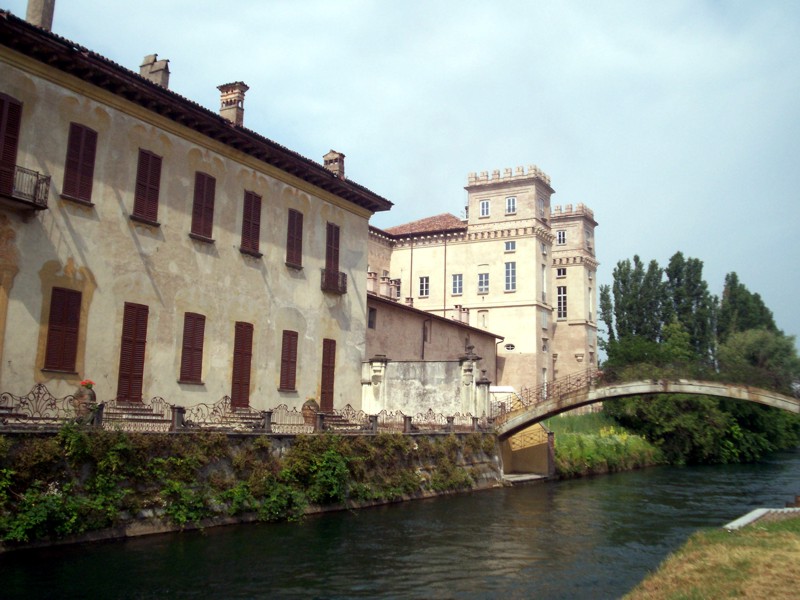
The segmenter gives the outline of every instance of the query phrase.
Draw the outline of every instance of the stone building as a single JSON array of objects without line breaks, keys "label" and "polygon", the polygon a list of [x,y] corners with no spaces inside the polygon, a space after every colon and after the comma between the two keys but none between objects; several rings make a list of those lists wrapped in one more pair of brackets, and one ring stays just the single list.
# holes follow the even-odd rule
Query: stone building
[{"label": "stone building", "polygon": [[392,203],[344,177],[344,154],[332,152],[325,156],[327,167],[307,159],[243,126],[246,85],[238,81],[220,86],[220,112],[210,111],[169,90],[169,64],[155,55],[146,56],[138,74],[49,31],[47,17],[31,24],[4,11],[0,16],[0,346],[0,389],[24,394],[35,383],[44,383],[55,397],[71,393],[82,379],[93,379],[98,398],[137,402],[157,396],[176,404],[211,403],[229,395],[233,405],[265,409],[278,405],[299,406],[309,397],[319,398],[323,409],[359,403],[365,342],[368,223],[372,213],[389,209]]},{"label": "stone building", "polygon": [[526,171],[523,167],[492,172],[468,175],[466,219],[445,213],[383,230],[371,228],[369,256],[370,274],[399,301],[441,317],[467,322],[472,327],[493,332],[504,338],[497,351],[495,373],[490,376],[496,385],[520,388],[533,387],[596,364],[596,303],[594,230],[596,226],[592,211],[582,204],[551,207],[552,188],[549,177],[534,165]]}]

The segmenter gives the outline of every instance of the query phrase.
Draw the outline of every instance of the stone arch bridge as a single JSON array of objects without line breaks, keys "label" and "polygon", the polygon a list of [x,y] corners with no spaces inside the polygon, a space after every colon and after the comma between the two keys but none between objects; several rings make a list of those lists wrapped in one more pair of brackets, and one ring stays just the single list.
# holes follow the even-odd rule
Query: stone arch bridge
[{"label": "stone arch bridge", "polygon": [[605,383],[599,370],[590,370],[583,373],[572,375],[543,385],[535,391],[515,396],[512,401],[500,406],[496,412],[496,433],[501,441],[540,421],[573,409],[621,397],[655,394],[685,394],[714,396],[754,402],[800,414],[800,398],[789,396],[772,391],[739,384],[685,379],[658,379]]}]

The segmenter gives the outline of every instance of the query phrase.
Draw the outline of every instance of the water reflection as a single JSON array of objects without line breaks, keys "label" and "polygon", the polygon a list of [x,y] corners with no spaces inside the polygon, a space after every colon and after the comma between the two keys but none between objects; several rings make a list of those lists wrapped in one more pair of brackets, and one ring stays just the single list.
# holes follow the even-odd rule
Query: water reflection
[{"label": "water reflection", "polygon": [[124,542],[51,549],[0,556],[3,585],[2,596],[8,598],[344,598],[367,597],[408,598],[581,598],[616,598],[626,592],[699,527],[719,526],[759,506],[781,506],[800,492],[800,451],[781,454],[757,465],[655,469],[580,480],[496,490],[311,518],[300,524],[254,525],[139,539]]}]

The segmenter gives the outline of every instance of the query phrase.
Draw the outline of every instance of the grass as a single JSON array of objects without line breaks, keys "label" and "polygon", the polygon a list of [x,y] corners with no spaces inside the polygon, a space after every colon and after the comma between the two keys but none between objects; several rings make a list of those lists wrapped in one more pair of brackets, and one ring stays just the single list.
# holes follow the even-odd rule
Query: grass
[{"label": "grass", "polygon": [[698,532],[691,537],[683,547],[664,561],[657,571],[649,576],[624,598],[632,600],[729,598],[729,597],[782,599],[797,598],[800,593],[800,516],[772,522],[759,521],[742,529],[731,532],[722,529]]},{"label": "grass", "polygon": [[660,450],[638,435],[632,434],[622,427],[611,418],[601,412],[578,415],[567,415],[555,417],[546,421],[545,425],[555,433],[555,461],[557,474],[563,477],[571,477],[627,470],[664,463],[664,459]]}]

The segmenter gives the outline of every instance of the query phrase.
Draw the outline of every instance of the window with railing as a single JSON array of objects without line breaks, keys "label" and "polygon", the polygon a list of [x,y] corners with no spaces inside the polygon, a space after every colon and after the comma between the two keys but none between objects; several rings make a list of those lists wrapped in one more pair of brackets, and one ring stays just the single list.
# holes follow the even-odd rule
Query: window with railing
[{"label": "window with railing", "polygon": [[50,178],[35,171],[21,167],[16,164],[18,144],[20,135],[23,104],[11,96],[0,93],[0,195],[15,200],[28,204],[37,209],[47,208],[47,200],[49,192]]}]

